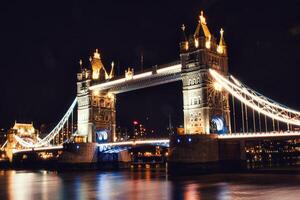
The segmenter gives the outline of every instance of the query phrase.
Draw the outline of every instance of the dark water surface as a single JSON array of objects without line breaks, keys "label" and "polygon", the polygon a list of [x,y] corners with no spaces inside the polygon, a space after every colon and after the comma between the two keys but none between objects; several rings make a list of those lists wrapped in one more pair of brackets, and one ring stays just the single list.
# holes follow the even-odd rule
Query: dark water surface
[{"label": "dark water surface", "polygon": [[52,171],[16,171],[12,170],[4,171],[0,171],[0,199],[39,199],[43,200],[58,199],[66,199],[70,200],[83,199],[128,199],[132,200],[163,199],[202,199],[217,199],[222,200],[233,199],[242,200],[246,199],[261,200],[275,200],[300,199],[300,173],[281,174],[277,173],[244,173],[222,174],[199,175],[189,176],[171,176],[166,173],[164,169],[134,169],[136,170],[118,171],[109,172],[93,171],[54,172]]}]

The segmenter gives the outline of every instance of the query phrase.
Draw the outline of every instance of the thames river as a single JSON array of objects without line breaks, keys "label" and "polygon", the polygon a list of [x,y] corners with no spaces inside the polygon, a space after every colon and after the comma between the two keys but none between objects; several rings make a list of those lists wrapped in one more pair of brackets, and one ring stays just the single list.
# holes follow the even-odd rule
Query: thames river
[{"label": "thames river", "polygon": [[168,175],[164,169],[128,169],[130,170],[104,172],[102,171],[74,171],[70,172],[40,171],[13,171],[15,170],[0,171],[0,199],[25,199],[36,200],[65,199],[69,200],[100,199],[128,199],[132,200],[163,199],[190,199],[194,200],[201,199],[216,199],[220,200],[235,199],[242,200],[247,199],[260,200],[275,200],[300,199],[300,173],[261,173],[240,173],[199,175],[187,176],[174,176]]}]

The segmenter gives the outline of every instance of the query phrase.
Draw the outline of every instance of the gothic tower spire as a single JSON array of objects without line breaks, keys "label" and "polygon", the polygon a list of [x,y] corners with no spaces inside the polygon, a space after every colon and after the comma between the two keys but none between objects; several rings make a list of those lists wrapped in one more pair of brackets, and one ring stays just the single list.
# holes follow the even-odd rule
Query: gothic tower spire
[{"label": "gothic tower spire", "polygon": [[98,49],[96,49],[93,55],[93,58],[90,58],[90,60],[92,67],[92,79],[95,80],[99,80],[97,79],[104,80],[105,80],[105,77],[108,76],[103,64],[101,60],[100,53],[99,54]]},{"label": "gothic tower spire", "polygon": [[223,34],[224,34],[224,31],[221,27],[220,34],[220,38],[219,45],[217,47],[217,52],[221,54],[225,54],[226,52],[226,45]]},{"label": "gothic tower spire", "polygon": [[196,30],[194,34],[194,37],[197,38],[203,36],[207,38],[210,38],[211,36],[211,34],[207,26],[206,19],[204,16],[204,14],[202,10],[199,17],[198,24]]}]

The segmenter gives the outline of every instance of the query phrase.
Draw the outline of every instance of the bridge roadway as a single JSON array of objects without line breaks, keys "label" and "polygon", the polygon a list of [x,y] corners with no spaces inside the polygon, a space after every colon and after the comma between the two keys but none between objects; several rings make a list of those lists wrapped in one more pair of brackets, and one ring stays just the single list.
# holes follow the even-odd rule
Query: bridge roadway
[{"label": "bridge roadway", "polygon": [[36,151],[35,152],[55,150],[62,150],[63,148],[63,146],[59,145],[60,146],[56,146],[42,147],[31,148],[25,149],[13,149],[12,153],[14,154],[15,153],[30,152]]},{"label": "bridge roadway", "polygon": [[[254,133],[238,133],[228,134],[218,135],[218,139],[223,140],[252,140],[275,139],[293,139],[297,138],[300,139],[300,131],[288,131],[284,132],[276,132]],[[156,139],[140,140],[136,140],[120,142],[105,143],[101,143],[97,145],[99,148],[100,152],[109,152],[110,149],[117,148],[122,148],[126,149],[126,147],[131,147],[139,145],[146,145],[163,146],[168,147],[169,145],[169,139],[165,138],[166,139]],[[63,146],[51,146],[49,147],[41,147],[25,149],[14,149],[13,152],[14,153],[28,152],[37,151],[58,150],[63,149]]]},{"label": "bridge roadway", "polygon": [[218,135],[218,139],[224,140],[231,139],[245,139],[249,140],[266,139],[278,138],[281,139],[290,139],[299,138],[300,140],[300,131],[287,131],[281,132],[276,131],[272,132],[260,132],[252,133],[254,132],[248,133],[238,133],[228,134]]},{"label": "bridge roadway", "polygon": [[106,82],[101,82],[88,88],[93,91],[96,90],[109,90],[110,93],[116,94],[135,90],[154,86],[177,81],[181,80],[181,66],[180,61],[175,61],[175,62],[164,65],[159,66],[155,66],[140,73],[138,73],[129,78],[123,77],[117,77]]}]

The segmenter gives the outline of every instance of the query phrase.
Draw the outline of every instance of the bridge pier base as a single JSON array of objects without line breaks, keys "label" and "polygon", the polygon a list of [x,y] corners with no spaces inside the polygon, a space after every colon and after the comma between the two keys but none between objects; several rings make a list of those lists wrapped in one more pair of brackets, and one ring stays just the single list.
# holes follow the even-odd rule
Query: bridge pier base
[{"label": "bridge pier base", "polygon": [[207,135],[193,134],[195,135],[189,134],[191,135],[178,135],[171,137],[170,142],[170,148],[169,153],[168,166],[172,169],[186,169],[194,165],[195,169],[213,170],[215,169],[219,160],[219,149],[217,135],[211,134]]},{"label": "bridge pier base", "polygon": [[64,145],[64,150],[59,160],[59,167],[66,169],[99,169],[97,168],[103,169],[107,169],[122,168],[130,166],[131,160],[131,156],[128,151],[123,151],[116,153],[100,153],[98,147],[98,143],[69,143]]},{"label": "bridge pier base", "polygon": [[131,157],[130,153],[126,150],[115,153],[99,153],[98,158],[98,160],[99,168],[104,169],[114,169],[125,168],[129,168],[131,164]]},{"label": "bridge pier base", "polygon": [[195,135],[178,135],[171,137],[170,142],[169,158],[168,163],[169,171],[176,173],[187,173],[196,171],[200,173],[202,172],[227,171],[241,169],[243,168],[243,163],[245,159],[245,146],[244,141],[225,141],[219,140],[216,134],[210,134],[202,135],[199,134]]},{"label": "bridge pier base", "polygon": [[98,148],[97,143],[69,143],[64,145],[64,150],[61,156],[60,155],[59,163],[62,164],[96,164],[98,160]]}]

